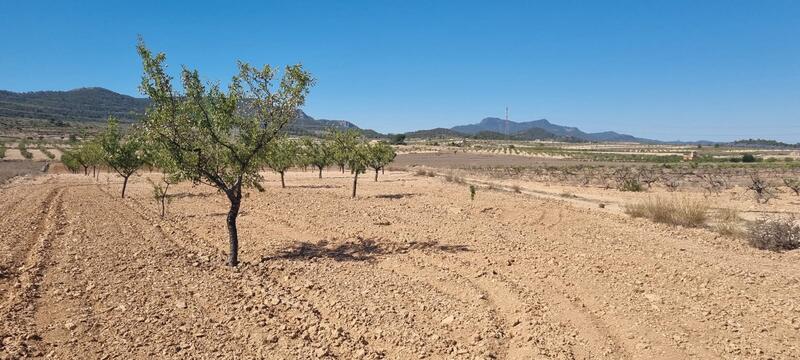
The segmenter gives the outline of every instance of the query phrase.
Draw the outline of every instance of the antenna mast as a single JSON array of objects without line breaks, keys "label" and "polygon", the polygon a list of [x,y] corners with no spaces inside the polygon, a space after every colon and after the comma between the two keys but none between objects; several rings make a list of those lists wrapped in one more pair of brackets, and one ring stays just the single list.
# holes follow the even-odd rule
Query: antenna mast
[{"label": "antenna mast", "polygon": [[507,137],[507,141],[511,140],[510,139],[509,128],[508,107],[509,106],[506,106],[505,111],[505,130]]}]

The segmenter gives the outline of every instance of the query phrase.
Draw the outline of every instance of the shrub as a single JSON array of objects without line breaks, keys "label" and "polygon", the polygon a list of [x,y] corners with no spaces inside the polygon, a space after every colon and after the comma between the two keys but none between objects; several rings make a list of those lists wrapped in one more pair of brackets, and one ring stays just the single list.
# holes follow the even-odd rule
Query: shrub
[{"label": "shrub", "polygon": [[783,181],[786,187],[790,188],[795,194],[796,196],[800,196],[800,179],[786,178],[784,178]]},{"label": "shrub", "polygon": [[513,184],[512,189],[515,193],[521,193],[521,187],[518,185],[514,185]]},{"label": "shrub", "polygon": [[436,173],[435,172],[422,169],[418,170],[416,170],[415,175],[420,176],[435,177],[436,175]]},{"label": "shrub", "polygon": [[624,179],[619,185],[617,190],[624,191],[639,192],[643,190],[643,189],[640,182],[636,179]]},{"label": "shrub", "polygon": [[26,147],[26,143],[21,141],[18,145],[18,149],[24,158],[29,160],[33,158],[33,154],[28,151]]},{"label": "shrub", "polygon": [[754,155],[747,153],[749,154],[744,154],[741,159],[742,162],[745,163],[751,163],[756,162],[756,159]]},{"label": "shrub", "polygon": [[54,154],[47,149],[43,143],[39,143],[37,146],[38,150],[41,152],[50,159],[55,159],[55,154]]},{"label": "shrub", "polygon": [[783,218],[762,218],[758,220],[749,227],[748,240],[749,244],[754,247],[763,250],[780,251],[791,250],[800,248],[800,225],[796,224],[794,219],[787,217]]},{"label": "shrub", "polygon": [[471,200],[474,200],[476,193],[476,187],[473,185],[469,185],[470,197]]},{"label": "shrub", "polygon": [[634,171],[627,167],[622,167],[614,170],[613,176],[617,185],[617,189],[621,191],[630,191],[637,192],[642,191],[639,173]]},{"label": "shrub", "polygon": [[762,203],[766,204],[769,200],[775,196],[772,192],[772,187],[770,183],[765,179],[761,177],[758,173],[755,173],[750,175],[751,184],[747,186],[748,191],[752,191],[754,192],[757,203]]},{"label": "shrub", "polygon": [[5,156],[6,149],[5,144],[1,143],[0,144],[0,159],[4,158]]},{"label": "shrub", "polygon": [[635,203],[627,205],[625,209],[626,213],[633,217],[642,217],[650,219],[655,222],[664,223],[689,227],[698,227],[704,225],[707,219],[708,206],[704,201],[685,198],[679,199],[670,199],[659,197],[655,198],[651,198]]}]

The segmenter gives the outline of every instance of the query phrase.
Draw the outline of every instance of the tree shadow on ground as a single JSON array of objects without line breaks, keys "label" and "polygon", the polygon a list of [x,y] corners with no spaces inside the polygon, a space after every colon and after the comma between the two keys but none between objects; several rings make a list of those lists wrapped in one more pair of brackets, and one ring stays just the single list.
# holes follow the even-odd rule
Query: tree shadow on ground
[{"label": "tree shadow on ground", "polygon": [[343,186],[339,185],[287,185],[287,188],[297,188],[318,189],[325,189],[340,188]]},{"label": "tree shadow on ground", "polygon": [[414,197],[419,195],[421,194],[415,193],[399,193],[395,194],[385,194],[375,195],[374,198],[385,199],[397,199]]},{"label": "tree shadow on ground", "polygon": [[180,193],[170,194],[169,197],[177,199],[186,198],[205,198],[218,195],[221,193],[217,192],[204,192],[198,193],[182,192]]},{"label": "tree shadow on ground", "polygon": [[278,252],[276,255],[263,257],[262,261],[285,259],[286,260],[332,259],[336,261],[373,261],[380,257],[408,253],[416,250],[428,253],[440,252],[445,253],[455,253],[472,251],[465,245],[443,245],[436,241],[415,242],[401,243],[391,242],[379,239],[364,239],[360,237],[353,241],[349,241],[339,244],[330,244],[324,240],[317,243],[305,242],[298,242],[289,248]]}]

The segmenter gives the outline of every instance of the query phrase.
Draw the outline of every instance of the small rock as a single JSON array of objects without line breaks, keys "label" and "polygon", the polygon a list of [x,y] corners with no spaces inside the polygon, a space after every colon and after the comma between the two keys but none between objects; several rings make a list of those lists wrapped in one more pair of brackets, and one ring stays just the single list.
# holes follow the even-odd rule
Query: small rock
[{"label": "small rock", "polygon": [[319,358],[320,357],[322,357],[326,355],[328,351],[326,349],[322,348],[319,348],[314,351],[314,355]]},{"label": "small rock", "polygon": [[177,301],[175,304],[176,308],[181,309],[186,309],[187,307],[187,305],[185,301]]},{"label": "small rock", "polygon": [[67,322],[64,324],[64,328],[71,331],[77,328],[77,326],[75,323],[71,322]]},{"label": "small rock", "polygon": [[441,321],[441,324],[446,325],[448,325],[452,323],[455,319],[456,318],[452,315],[449,316],[445,318]]}]

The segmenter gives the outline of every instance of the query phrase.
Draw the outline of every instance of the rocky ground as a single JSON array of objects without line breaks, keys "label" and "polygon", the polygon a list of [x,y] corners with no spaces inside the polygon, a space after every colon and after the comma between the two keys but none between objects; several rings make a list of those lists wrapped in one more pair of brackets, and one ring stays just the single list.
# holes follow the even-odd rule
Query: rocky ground
[{"label": "rocky ground", "polygon": [[377,183],[364,175],[357,199],[349,199],[350,176],[328,171],[322,180],[311,173],[294,172],[287,175],[287,189],[281,189],[277,177],[269,174],[265,192],[249,192],[239,222],[243,264],[237,270],[224,267],[226,198],[207,186],[178,185],[166,219],[160,219],[145,176],[134,178],[126,200],[119,199],[120,179],[104,174],[98,182],[80,175],[51,175],[14,180],[0,189],[0,358],[253,358],[286,359],[302,358],[607,359],[697,358],[786,359],[800,358],[800,253],[764,253],[706,230],[677,228],[530,195],[480,189],[473,202],[465,186],[403,172],[386,173]]}]

